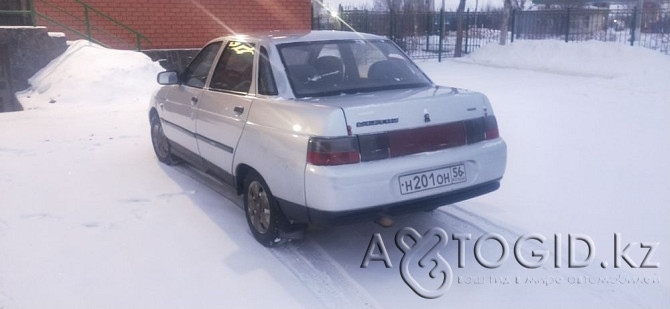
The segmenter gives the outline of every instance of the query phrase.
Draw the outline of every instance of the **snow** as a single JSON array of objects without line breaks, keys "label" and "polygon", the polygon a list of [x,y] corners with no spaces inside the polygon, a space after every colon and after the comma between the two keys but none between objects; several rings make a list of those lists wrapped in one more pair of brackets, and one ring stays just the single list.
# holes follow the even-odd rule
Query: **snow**
[{"label": "snow", "polygon": [[61,32],[48,32],[48,36],[54,38],[64,38],[66,37],[65,33]]},{"label": "snow", "polygon": [[[670,219],[670,164],[670,124],[668,114],[670,110],[670,58],[659,53],[641,48],[600,42],[568,43],[553,41],[519,41],[505,47],[497,46],[482,49],[469,57],[445,63],[443,67],[431,65],[423,65],[429,76],[438,76],[438,82],[454,86],[480,90],[487,94],[494,105],[502,135],[508,143],[508,166],[502,187],[498,192],[461,204],[462,208],[484,218],[496,220],[520,234],[532,232],[541,233],[549,238],[556,233],[582,233],[590,236],[596,244],[596,263],[587,269],[593,276],[618,275],[626,272],[612,269],[613,233],[621,233],[625,242],[661,242],[655,261],[660,262],[661,268],[627,270],[633,274],[658,275],[661,279],[660,292],[645,288],[635,292],[643,306],[666,307],[669,302],[667,281],[670,253],[664,242],[670,235],[666,222]],[[629,286],[616,286],[602,296],[575,300],[578,304],[587,301],[595,304],[616,293],[630,293],[634,289]],[[599,261],[609,261],[610,269],[599,269]],[[560,307],[564,307],[565,300],[557,300]],[[644,256],[637,255],[638,265]],[[625,306],[617,301],[614,306]],[[540,55],[548,59],[543,63]]]},{"label": "snow", "polygon": [[2,25],[4,26],[0,26],[0,29],[45,29],[48,27],[42,26],[6,26]]},{"label": "snow", "polygon": [[[670,58],[653,50],[640,47],[631,48],[620,43],[595,41],[577,42],[566,43],[559,40],[536,41],[532,40],[521,40],[507,46],[492,44],[487,45],[477,50],[477,52],[466,58],[458,59],[462,62],[473,63],[503,68],[510,68],[558,73],[567,75],[592,76],[610,78],[632,77],[636,78],[649,74],[654,74],[662,68],[670,66]],[[668,80],[659,80],[663,82]]]},{"label": "snow", "polygon": [[20,94],[19,98],[25,109],[44,107],[46,102],[73,105],[90,105],[92,100],[97,104],[118,104],[122,102],[132,102],[136,104],[144,104],[155,89],[155,82],[156,74],[164,69],[158,64],[151,62],[149,57],[143,54],[130,51],[110,50],[84,40],[79,40],[71,44],[67,51],[33,76],[28,80],[32,87],[30,92]]},{"label": "snow", "polygon": [[[157,88],[154,75],[160,68],[141,53],[111,50],[80,41],[69,47],[68,51],[31,79],[32,88],[19,95],[21,102],[30,106],[30,111],[0,114],[0,195],[3,199],[0,209],[0,308],[132,308],[267,307],[277,302],[289,307],[314,307],[318,305],[316,298],[304,290],[297,279],[273,257],[272,252],[257,244],[248,230],[242,209],[183,174],[156,162],[146,129],[148,125],[147,107],[150,93]],[[49,98],[57,98],[57,103],[48,103]]]},{"label": "snow", "polygon": [[[545,307],[665,307],[669,304],[670,252],[667,247],[670,197],[670,66],[669,57],[637,47],[596,42],[520,41],[504,47],[490,45],[465,58],[418,63],[436,83],[481,91],[490,98],[509,151],[507,172],[498,192],[425,213],[394,217],[395,225],[387,229],[370,222],[309,229],[305,240],[270,250],[258,245],[249,232],[237,197],[219,182],[187,166],[167,167],[156,160],[150,143],[147,113],[148,96],[156,89],[155,75],[161,68],[140,53],[111,50],[80,41],[31,79],[31,88],[17,95],[28,111],[0,114],[0,308],[61,308],[84,307],[110,308],[263,307],[376,307],[389,308],[440,307],[530,307],[540,303]],[[473,238],[465,243],[465,268],[458,268],[458,242],[451,240],[441,254],[450,264],[456,277],[445,295],[432,301],[418,297],[398,274],[402,253],[395,245],[394,234],[405,225],[422,233],[435,226],[449,233],[471,233]],[[553,253],[553,234],[562,234],[562,268],[553,268],[553,256],[539,269],[525,269],[513,260],[513,250],[501,268],[488,269],[479,265],[473,255],[474,242],[485,233],[499,233],[513,247],[518,236],[538,232],[548,239],[543,245],[528,246],[524,254],[531,261],[529,250],[543,248]],[[622,233],[622,243],[661,243],[649,262],[660,263],[660,268],[613,268],[613,233]],[[567,268],[568,234],[590,235],[595,245],[595,261],[585,268]],[[394,266],[387,270],[381,261],[359,268],[372,234],[380,232]],[[560,284],[491,284],[491,277],[559,278]],[[652,278],[653,283],[569,283],[570,278]],[[490,261],[501,253],[489,240],[482,250]],[[639,266],[645,256],[639,244],[628,252]],[[578,244],[577,259],[585,259],[584,244]],[[608,261],[610,267],[602,268],[601,261]]]}]

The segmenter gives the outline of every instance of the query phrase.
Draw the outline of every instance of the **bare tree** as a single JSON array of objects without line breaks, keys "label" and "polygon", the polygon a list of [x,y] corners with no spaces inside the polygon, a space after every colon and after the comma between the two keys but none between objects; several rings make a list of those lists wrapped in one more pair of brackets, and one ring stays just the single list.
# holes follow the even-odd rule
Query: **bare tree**
[{"label": "bare tree", "polygon": [[513,0],[512,3],[512,4],[515,9],[524,10],[526,9],[526,6],[527,0]]},{"label": "bare tree", "polygon": [[404,0],[402,5],[403,7],[403,11],[406,12],[415,12],[424,13],[430,11],[432,11],[432,5],[431,7],[432,0]]},{"label": "bare tree", "polygon": [[589,0],[563,0],[561,1],[555,1],[555,3],[551,2],[551,6],[556,8],[563,9],[568,9],[583,8],[589,4]]},{"label": "bare tree", "polygon": [[398,12],[402,6],[403,0],[375,0],[373,4],[373,8],[374,10],[385,11],[391,11]]},{"label": "bare tree", "polygon": [[460,0],[459,3],[456,14],[457,22],[457,34],[454,53],[454,57],[461,57],[462,55],[463,28],[463,18],[466,0]]},{"label": "bare tree", "polygon": [[433,7],[432,0],[375,0],[373,3],[373,9],[381,11],[389,11],[391,10],[395,12],[426,12],[430,11]]},{"label": "bare tree", "polygon": [[506,45],[508,37],[508,25],[511,9],[512,11],[512,0],[504,0],[504,4],[502,20],[500,37],[500,45]]}]

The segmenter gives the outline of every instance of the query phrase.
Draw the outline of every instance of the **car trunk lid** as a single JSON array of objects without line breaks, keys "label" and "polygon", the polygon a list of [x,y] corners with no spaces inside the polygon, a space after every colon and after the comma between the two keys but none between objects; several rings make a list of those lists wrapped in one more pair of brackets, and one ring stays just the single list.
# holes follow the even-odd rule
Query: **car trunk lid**
[{"label": "car trunk lid", "polygon": [[[369,161],[449,148],[478,142],[487,139],[487,130],[495,126],[495,137],[497,137],[497,125],[493,117],[487,100],[482,94],[454,88],[434,86],[415,89],[393,90],[371,93],[304,99],[313,103],[337,106],[344,111],[349,134],[358,136],[362,161]],[[488,137],[494,137],[493,132],[489,132]]]}]

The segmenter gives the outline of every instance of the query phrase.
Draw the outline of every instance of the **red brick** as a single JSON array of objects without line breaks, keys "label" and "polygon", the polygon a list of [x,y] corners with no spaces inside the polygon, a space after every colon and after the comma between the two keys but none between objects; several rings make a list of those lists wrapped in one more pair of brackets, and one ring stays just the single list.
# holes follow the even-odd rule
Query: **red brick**
[{"label": "red brick", "polygon": [[[145,35],[151,40],[151,44],[143,42],[143,48],[169,48],[200,47],[214,37],[226,34],[227,30],[200,8],[187,0],[86,0],[85,2],[91,6]],[[311,0],[200,0],[199,5],[236,32],[272,30],[309,30],[311,23],[310,17],[311,7]],[[130,48],[128,41],[134,42],[135,36],[89,10],[89,16],[94,26],[120,37],[120,41],[102,36],[98,39],[116,48]],[[69,25],[73,29],[84,32],[85,28],[82,22],[46,6],[39,1],[35,1],[37,11]],[[84,19],[83,6],[72,0],[49,0],[49,2],[61,8],[80,19]],[[56,31],[62,29],[39,18],[38,23]],[[79,36],[66,32],[68,39],[79,39]],[[101,32],[96,30],[94,34]]]}]

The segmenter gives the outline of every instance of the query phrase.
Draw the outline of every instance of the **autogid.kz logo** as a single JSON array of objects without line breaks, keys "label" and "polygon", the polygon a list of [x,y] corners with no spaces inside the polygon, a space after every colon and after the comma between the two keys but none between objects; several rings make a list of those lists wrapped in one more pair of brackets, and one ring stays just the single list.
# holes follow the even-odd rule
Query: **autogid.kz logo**
[{"label": "autogid.kz logo", "polygon": [[[446,247],[448,239],[447,233],[443,229],[434,227],[428,230],[423,236],[414,229],[410,227],[405,227],[396,233],[395,240],[397,247],[402,251],[403,255],[400,264],[400,273],[402,278],[409,287],[418,295],[425,298],[436,298],[442,296],[449,288],[453,280],[453,272],[448,262],[440,255],[440,251]],[[365,268],[369,265],[370,261],[384,261],[386,268],[391,268],[392,265],[383,241],[379,233],[375,233],[371,240],[360,268]],[[442,281],[436,287],[431,289],[423,286],[412,275],[409,267],[413,265],[417,265],[422,268],[430,267],[429,275],[431,279]],[[375,253],[375,247],[379,249],[379,253]],[[433,239],[437,237],[437,242]],[[407,240],[411,240],[410,244]]]},{"label": "autogid.kz logo", "polygon": [[[395,234],[395,244],[402,253],[400,264],[400,274],[405,283],[419,296],[431,299],[440,297],[451,287],[454,277],[451,266],[440,253],[446,248],[449,237],[444,229],[437,227],[430,228],[422,235],[412,227],[404,227]],[[486,269],[495,269],[503,265],[513,251],[514,260],[523,268],[534,269],[542,267],[553,257],[553,268],[562,268],[563,253],[562,246],[564,236],[559,233],[553,235],[553,244],[547,244],[551,239],[537,233],[532,233],[520,236],[511,245],[502,235],[495,233],[486,233],[475,240],[472,247],[475,262]],[[627,266],[632,269],[639,268],[660,268],[660,263],[654,261],[653,256],[660,244],[659,242],[638,242],[622,243],[622,233],[613,233],[613,255],[599,261],[595,259],[595,242],[586,234],[567,234],[567,268],[584,268],[596,263],[603,269],[613,266],[615,269]],[[370,240],[360,267],[367,268],[371,262],[383,262],[386,268],[392,268],[392,264],[381,233],[375,233]],[[473,239],[470,233],[454,233],[451,238],[457,242],[456,253],[458,260],[458,268],[464,268],[467,260],[465,251],[466,243]],[[642,279],[619,277],[609,277],[595,278],[596,283],[614,283],[624,284],[640,282]],[[518,284],[535,282],[534,280],[518,276],[510,279],[508,275],[501,278],[493,276],[492,282],[508,283],[513,281]],[[500,255],[485,257],[482,248],[485,242],[490,242],[501,249]],[[583,278],[573,277],[551,278],[551,282],[574,284],[585,282]],[[474,281],[483,282],[484,279],[458,276],[458,284]],[[578,242],[585,250],[585,257],[577,258],[576,248]],[[661,279],[644,277],[642,281],[656,283]],[[544,243],[554,248],[553,253],[546,248]]]}]

